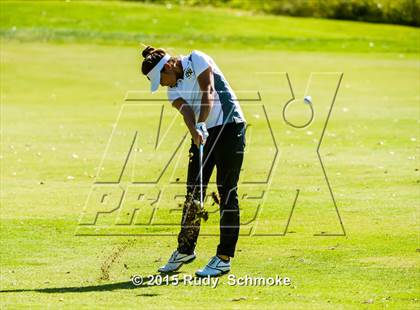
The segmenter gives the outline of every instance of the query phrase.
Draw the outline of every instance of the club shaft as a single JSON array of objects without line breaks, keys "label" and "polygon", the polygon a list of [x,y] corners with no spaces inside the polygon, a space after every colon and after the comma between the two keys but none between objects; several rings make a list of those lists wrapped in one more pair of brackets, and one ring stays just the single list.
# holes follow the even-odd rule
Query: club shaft
[{"label": "club shaft", "polygon": [[200,206],[202,210],[203,208],[203,146],[204,148],[203,144],[200,144],[199,149],[199,154],[200,160],[199,158],[200,164],[200,200]]}]

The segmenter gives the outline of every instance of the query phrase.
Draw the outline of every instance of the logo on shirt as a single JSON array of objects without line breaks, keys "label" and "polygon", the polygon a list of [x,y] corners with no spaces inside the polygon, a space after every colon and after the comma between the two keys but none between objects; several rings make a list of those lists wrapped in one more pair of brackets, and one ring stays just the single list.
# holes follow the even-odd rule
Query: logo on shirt
[{"label": "logo on shirt", "polygon": [[185,71],[184,73],[186,78],[190,78],[193,74],[193,71],[191,67],[188,67]]}]

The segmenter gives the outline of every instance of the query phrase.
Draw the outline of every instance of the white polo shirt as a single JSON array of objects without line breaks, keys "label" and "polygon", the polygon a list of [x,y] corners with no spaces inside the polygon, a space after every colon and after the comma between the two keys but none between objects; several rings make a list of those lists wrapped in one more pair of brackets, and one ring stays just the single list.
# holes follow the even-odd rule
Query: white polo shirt
[{"label": "white polo shirt", "polygon": [[207,120],[205,121],[207,128],[209,128],[232,122],[240,123],[245,122],[245,119],[237,98],[224,76],[211,57],[200,51],[193,51],[189,56],[180,56],[184,74],[183,79],[178,79],[176,87],[168,87],[167,97],[171,103],[178,98],[184,99],[194,112],[196,121],[197,122],[200,114],[201,100],[202,95],[197,77],[210,66],[213,72],[215,88],[214,101]]}]

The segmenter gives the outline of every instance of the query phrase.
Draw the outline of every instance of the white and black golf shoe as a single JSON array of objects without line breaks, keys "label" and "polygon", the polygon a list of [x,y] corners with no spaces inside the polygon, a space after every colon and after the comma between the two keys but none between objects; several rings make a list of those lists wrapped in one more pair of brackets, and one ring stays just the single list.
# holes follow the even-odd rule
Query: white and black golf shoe
[{"label": "white and black golf shoe", "polygon": [[230,261],[224,261],[217,256],[214,256],[204,268],[196,271],[196,276],[201,277],[205,277],[209,276],[212,277],[216,277],[224,274],[229,272],[231,268],[231,266]]},{"label": "white and black golf shoe", "polygon": [[184,264],[187,264],[193,261],[196,257],[196,253],[194,252],[191,254],[183,254],[178,252],[178,250],[175,250],[172,254],[166,265],[163,266],[158,269],[158,272],[163,273],[168,273],[176,271]]}]

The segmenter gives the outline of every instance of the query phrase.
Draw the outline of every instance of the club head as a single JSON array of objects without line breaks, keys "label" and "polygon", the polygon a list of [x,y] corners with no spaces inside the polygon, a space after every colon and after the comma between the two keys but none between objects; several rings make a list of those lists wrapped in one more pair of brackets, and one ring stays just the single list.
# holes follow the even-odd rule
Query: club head
[{"label": "club head", "polygon": [[208,211],[205,210],[201,208],[201,205],[199,200],[193,200],[192,202],[198,210],[197,213],[196,212],[198,218],[201,218],[205,220],[203,221],[207,221],[208,219]]},{"label": "club head", "polygon": [[204,210],[200,210],[197,214],[197,217],[200,218],[204,219],[204,221],[207,221],[208,219],[208,212]]}]

